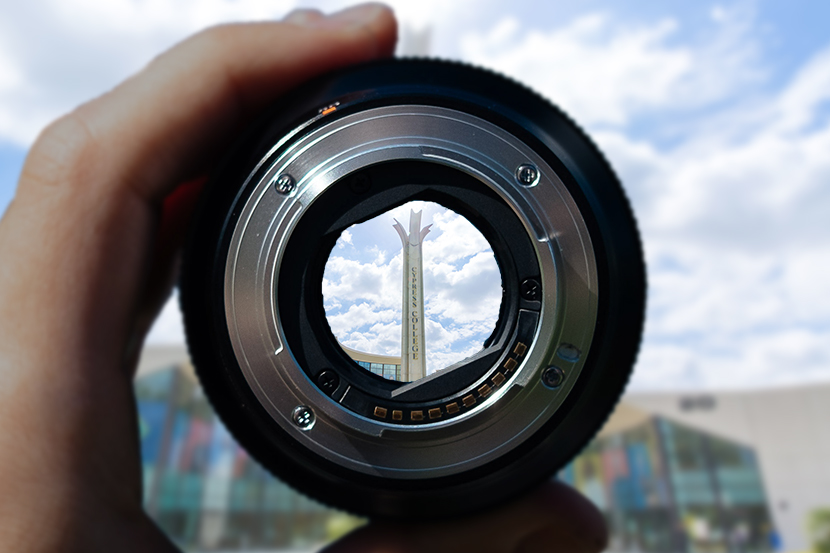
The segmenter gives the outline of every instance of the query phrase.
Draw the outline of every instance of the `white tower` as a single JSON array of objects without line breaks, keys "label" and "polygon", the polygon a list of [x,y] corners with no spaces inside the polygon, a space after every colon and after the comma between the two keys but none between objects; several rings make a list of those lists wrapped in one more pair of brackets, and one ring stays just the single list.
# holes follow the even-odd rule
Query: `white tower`
[{"label": "white tower", "polygon": [[401,238],[403,250],[402,257],[402,271],[403,275],[402,302],[401,381],[416,381],[426,375],[424,316],[424,304],[422,258],[422,242],[432,225],[420,229],[422,211],[416,213],[411,209],[408,235],[401,223],[396,220],[393,226]]}]

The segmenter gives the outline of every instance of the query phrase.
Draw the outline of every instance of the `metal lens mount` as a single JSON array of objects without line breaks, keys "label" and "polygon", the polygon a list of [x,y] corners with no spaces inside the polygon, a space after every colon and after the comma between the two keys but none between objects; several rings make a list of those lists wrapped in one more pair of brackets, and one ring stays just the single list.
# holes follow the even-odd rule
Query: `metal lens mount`
[{"label": "metal lens mount", "polygon": [[[318,79],[287,98],[243,137],[209,182],[185,255],[180,294],[190,351],[207,395],[232,433],[251,454],[279,477],[326,504],[375,517],[421,519],[458,515],[493,506],[545,480],[581,450],[602,425],[621,394],[636,356],[643,320],[645,271],[635,223],[617,178],[589,139],[561,112],[525,88],[490,72],[446,62],[397,60],[359,66]],[[464,215],[489,240],[502,276],[503,296],[497,326],[480,353],[416,382],[387,381],[362,369],[340,348],[327,323],[322,302],[322,277],[326,261],[342,230],[412,200],[431,200]]]}]

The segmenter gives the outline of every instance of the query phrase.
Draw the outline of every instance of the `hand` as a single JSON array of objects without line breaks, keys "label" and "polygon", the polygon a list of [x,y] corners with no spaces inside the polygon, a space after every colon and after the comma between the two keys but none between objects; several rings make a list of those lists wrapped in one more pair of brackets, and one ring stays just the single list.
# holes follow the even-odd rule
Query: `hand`
[{"label": "hand", "polygon": [[[327,17],[315,11],[296,11],[283,22],[220,26],[195,35],[158,57],[136,76],[50,125],[31,148],[14,198],[0,225],[0,550],[21,552],[176,551],[142,509],[138,428],[132,379],[142,339],[172,287],[176,255],[201,179],[210,168],[208,163],[249,119],[288,90],[315,75],[337,67],[392,54],[397,34],[392,13],[380,5],[368,5]],[[368,525],[332,548],[330,552],[454,551],[600,551],[606,537],[600,515],[583,499],[563,486],[554,485],[502,511],[460,522],[416,527]]]}]

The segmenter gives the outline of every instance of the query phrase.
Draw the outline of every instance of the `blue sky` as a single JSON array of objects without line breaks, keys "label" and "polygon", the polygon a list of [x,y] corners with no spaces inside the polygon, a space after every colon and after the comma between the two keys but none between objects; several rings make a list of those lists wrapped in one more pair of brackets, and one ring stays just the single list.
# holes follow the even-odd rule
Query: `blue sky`
[{"label": "blue sky", "polygon": [[16,144],[5,143],[0,145],[0,213],[4,212],[14,193],[14,185],[19,177],[25,157],[26,149]]},{"label": "blue sky", "polygon": [[[568,111],[598,143],[623,179],[641,226],[649,268],[649,307],[645,339],[631,385],[633,389],[745,388],[830,379],[830,165],[830,14],[830,3],[762,0],[729,2],[587,1],[579,2],[395,0],[403,26],[403,52],[430,54],[484,65],[523,81]],[[298,4],[292,0],[35,0],[5,4],[0,10],[0,209],[5,208],[26,150],[42,126],[79,103],[101,93],[144,65],[152,56],[192,32],[215,22],[279,17]],[[181,327],[174,304],[168,305],[150,338],[155,342],[181,341]],[[327,11],[341,6],[342,1],[313,4]]]}]

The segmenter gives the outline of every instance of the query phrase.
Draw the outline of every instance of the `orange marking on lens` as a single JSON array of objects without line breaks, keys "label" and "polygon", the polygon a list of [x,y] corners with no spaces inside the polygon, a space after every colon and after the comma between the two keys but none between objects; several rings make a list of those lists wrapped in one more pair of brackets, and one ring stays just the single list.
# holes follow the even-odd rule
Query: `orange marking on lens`
[{"label": "orange marking on lens", "polygon": [[334,103],[320,109],[319,111],[320,115],[324,116],[329,114],[337,110],[337,109],[340,104],[340,102],[334,102]]}]

